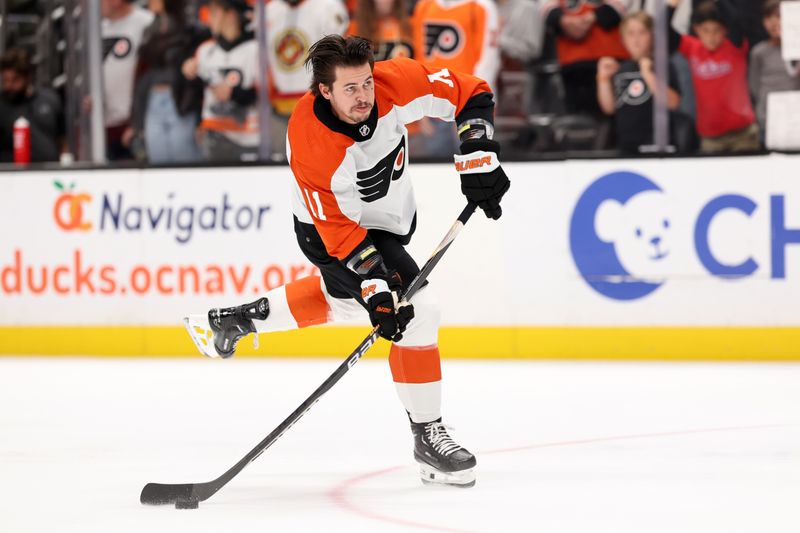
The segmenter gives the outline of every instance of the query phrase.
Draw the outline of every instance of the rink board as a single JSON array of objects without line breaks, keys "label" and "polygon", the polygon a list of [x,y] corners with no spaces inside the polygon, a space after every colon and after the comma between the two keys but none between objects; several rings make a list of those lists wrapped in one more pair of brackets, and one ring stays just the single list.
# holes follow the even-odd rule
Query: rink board
[{"label": "rink board", "polygon": [[[506,164],[513,187],[504,201],[504,217],[496,223],[476,214],[430,278],[442,306],[441,350],[446,357],[800,360],[800,207],[799,156],[773,155],[761,157],[544,162]],[[251,300],[273,287],[315,273],[296,245],[291,216],[291,177],[287,167],[246,168],[118,170],[8,173],[0,176],[4,192],[0,207],[0,353],[146,355],[192,354],[193,348],[178,325],[183,315]],[[409,250],[422,263],[464,206],[457,177],[449,165],[411,165],[402,179],[413,179],[418,203],[418,228]],[[362,323],[264,336],[258,355],[346,355],[369,330]],[[255,354],[245,340],[242,355]],[[385,355],[386,345],[375,347],[375,355]]]}]

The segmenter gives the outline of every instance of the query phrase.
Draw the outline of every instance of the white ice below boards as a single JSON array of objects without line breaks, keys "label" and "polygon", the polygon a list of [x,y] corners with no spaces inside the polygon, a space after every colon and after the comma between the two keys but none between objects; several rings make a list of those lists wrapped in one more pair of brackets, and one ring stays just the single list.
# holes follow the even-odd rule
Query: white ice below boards
[{"label": "white ice below boards", "polygon": [[600,532],[795,533],[800,530],[800,364],[655,364],[444,361],[444,412],[459,441],[478,454],[477,484],[472,490],[422,486],[412,456],[412,442],[407,420],[396,399],[385,361],[363,360],[291,430],[228,485],[194,511],[140,505],[138,495],[145,482],[201,482],[217,477],[267,434],[335,368],[336,360],[211,360],[198,357],[189,360],[0,358],[0,530],[11,533],[52,531],[90,533],[159,531],[200,533],[226,531],[310,532]]}]

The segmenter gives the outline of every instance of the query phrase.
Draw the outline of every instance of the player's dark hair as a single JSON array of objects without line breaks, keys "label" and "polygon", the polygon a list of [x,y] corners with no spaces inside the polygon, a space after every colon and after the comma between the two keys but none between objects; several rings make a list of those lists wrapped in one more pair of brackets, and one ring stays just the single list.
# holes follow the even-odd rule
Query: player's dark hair
[{"label": "player's dark hair", "polygon": [[692,25],[698,25],[707,22],[715,22],[727,28],[727,22],[717,7],[715,2],[713,0],[709,1],[705,1],[694,8],[691,19]]},{"label": "player's dark hair", "polygon": [[319,83],[331,87],[335,79],[335,70],[336,66],[345,67],[361,66],[368,62],[371,70],[374,65],[374,57],[372,43],[368,40],[358,36],[343,37],[339,35],[328,35],[319,40],[311,46],[305,64],[306,68],[310,68],[312,72],[312,78],[310,89],[315,96],[319,95]]},{"label": "player's dark hair", "polygon": [[0,58],[0,70],[4,71],[8,70],[12,70],[18,74],[28,77],[32,75],[33,69],[29,54],[25,50],[18,48],[11,48],[4,53]]}]

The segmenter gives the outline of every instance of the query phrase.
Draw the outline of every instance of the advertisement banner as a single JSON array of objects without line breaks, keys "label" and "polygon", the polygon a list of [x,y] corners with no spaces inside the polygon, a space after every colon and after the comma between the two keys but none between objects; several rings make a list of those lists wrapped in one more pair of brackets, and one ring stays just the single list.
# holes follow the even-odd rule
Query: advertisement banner
[{"label": "advertisement banner", "polygon": [[[478,211],[429,279],[442,308],[442,342],[462,355],[532,357],[670,356],[745,357],[759,345],[774,358],[800,358],[800,217],[800,183],[796,176],[798,156],[774,155],[761,157],[568,161],[505,164],[513,186],[503,202],[504,217],[494,222]],[[115,328],[115,336],[137,339],[139,350],[184,350],[181,316],[253,300],[272,288],[316,272],[297,247],[290,208],[291,176],[288,167],[228,168],[9,173],[2,176],[5,194],[0,199],[0,222],[3,228],[0,250],[0,341],[2,353],[18,353],[43,327],[59,328],[60,335],[71,336],[73,327]],[[465,206],[458,178],[450,165],[410,165],[418,206],[418,229],[408,249],[421,265]],[[322,333],[295,332],[280,353],[328,354],[331,334],[351,344],[343,328],[325,327]],[[152,336],[160,328],[169,333],[169,342]],[[82,347],[77,334],[72,353]]]}]

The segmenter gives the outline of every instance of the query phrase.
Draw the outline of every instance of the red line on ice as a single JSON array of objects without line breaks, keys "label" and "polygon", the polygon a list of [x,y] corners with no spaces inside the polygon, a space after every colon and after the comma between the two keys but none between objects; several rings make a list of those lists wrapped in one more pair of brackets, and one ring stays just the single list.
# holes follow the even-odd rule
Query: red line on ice
[{"label": "red line on ice", "polygon": [[[347,493],[351,489],[364,481],[385,475],[406,468],[408,465],[399,465],[369,472],[347,479],[335,486],[328,492],[328,496],[338,506],[361,517],[407,527],[452,533],[478,533],[473,531],[459,529],[413,521],[381,514],[363,508],[350,500]],[[697,429],[649,433],[602,437],[542,443],[493,450],[481,452],[477,455],[484,455],[516,452],[542,448],[569,446],[631,440],[683,436],[707,433],[729,432],[779,428],[794,427],[799,424],[765,424],[761,425]]]}]

